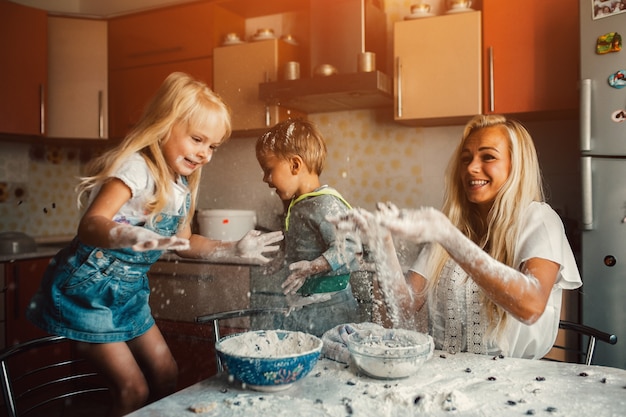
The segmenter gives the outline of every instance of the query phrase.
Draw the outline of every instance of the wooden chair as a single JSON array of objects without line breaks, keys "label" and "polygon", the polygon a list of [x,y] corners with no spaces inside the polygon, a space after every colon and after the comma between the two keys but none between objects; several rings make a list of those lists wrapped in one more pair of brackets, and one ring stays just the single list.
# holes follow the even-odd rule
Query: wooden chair
[{"label": "wooden chair", "polygon": [[[617,335],[604,332],[589,326],[564,320],[560,320],[559,327],[566,335],[572,335],[575,339],[574,347],[569,346],[567,343],[557,343],[553,346],[553,350],[563,352],[567,361],[570,361],[590,365],[592,361],[597,340],[613,345],[617,344]],[[555,360],[548,357],[547,360]]]},{"label": "wooden chair", "polygon": [[60,336],[46,336],[9,347],[0,352],[0,375],[5,407],[8,417],[39,416],[55,417],[53,416],[106,415],[109,393],[102,379],[97,373],[87,369],[88,363],[82,359],[76,359],[72,351],[73,346],[70,340]]},{"label": "wooden chair", "polygon": [[[221,338],[220,323],[221,320],[225,320],[244,317],[249,317],[272,314],[286,314],[289,308],[282,308],[252,308],[220,312],[196,317],[196,322],[202,324],[213,323],[213,330],[215,341],[217,341]],[[220,374],[224,369],[219,356],[216,351],[217,369]]]}]

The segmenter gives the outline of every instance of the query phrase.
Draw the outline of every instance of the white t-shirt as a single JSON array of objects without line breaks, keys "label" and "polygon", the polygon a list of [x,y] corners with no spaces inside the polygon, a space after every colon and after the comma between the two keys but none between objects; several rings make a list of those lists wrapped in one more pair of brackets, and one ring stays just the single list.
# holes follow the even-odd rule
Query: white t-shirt
[{"label": "white t-shirt", "polygon": [[[518,269],[527,260],[533,258],[547,259],[560,265],[559,273],[543,314],[533,325],[526,325],[509,315],[500,346],[486,346],[487,354],[501,351],[508,356],[527,358],[541,358],[550,350],[556,338],[560,316],[563,289],[573,289],[582,286],[582,281],[571,248],[567,240],[562,222],[558,215],[547,203],[532,202],[527,210],[516,249],[514,265]],[[439,283],[436,300],[429,300],[430,326],[437,347],[442,348],[450,344],[459,346],[463,350],[472,351],[472,338],[481,335],[479,328],[486,329],[486,323],[481,323],[483,327],[466,324],[485,320],[484,315],[478,315],[479,306],[473,298],[478,286],[470,279],[465,279],[466,274],[453,262],[444,271]],[[429,251],[424,251],[424,255],[419,258],[411,270],[423,276]],[[454,331],[456,325],[459,331],[458,340],[450,342],[457,336],[450,336],[450,331],[446,331],[446,326]],[[456,288],[441,288],[443,284]]]},{"label": "white t-shirt", "polygon": [[[147,204],[153,197],[155,189],[155,181],[143,157],[138,153],[134,153],[127,158],[111,176],[121,180],[131,189],[132,196],[120,209],[117,214],[112,218],[115,222],[134,225],[141,225],[145,224],[150,216],[146,213],[145,208]],[[167,203],[162,212],[165,214],[170,214],[174,215],[181,214],[181,210],[185,204],[186,197],[189,192],[188,188],[183,182],[179,175],[176,182],[172,181],[172,195],[168,198]],[[100,186],[94,188],[90,196],[90,203],[99,192]]]}]

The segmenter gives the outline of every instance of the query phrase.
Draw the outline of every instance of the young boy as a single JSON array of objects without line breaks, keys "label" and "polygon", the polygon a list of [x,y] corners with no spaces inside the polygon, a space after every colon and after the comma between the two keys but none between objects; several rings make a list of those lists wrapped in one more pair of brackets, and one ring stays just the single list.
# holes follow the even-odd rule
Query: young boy
[{"label": "young boy", "polygon": [[263,181],[276,191],[286,207],[284,229],[285,259],[277,276],[284,279],[281,286],[292,311],[285,317],[280,327],[287,330],[303,331],[319,336],[336,325],[353,322],[357,317],[357,302],[353,295],[349,281],[351,271],[358,269],[357,253],[363,252],[357,239],[349,235],[337,242],[335,226],[327,220],[328,216],[336,217],[350,210],[350,205],[336,190],[320,183],[319,177],[324,167],[327,152],[324,138],[313,124],[304,120],[290,119],[273,127],[258,139],[256,145],[256,155],[263,172]]}]

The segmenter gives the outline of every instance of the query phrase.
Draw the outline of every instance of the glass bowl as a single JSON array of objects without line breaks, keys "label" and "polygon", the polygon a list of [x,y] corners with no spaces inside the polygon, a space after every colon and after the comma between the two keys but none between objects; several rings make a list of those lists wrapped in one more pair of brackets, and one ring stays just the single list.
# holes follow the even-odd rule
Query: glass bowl
[{"label": "glass bowl", "polygon": [[414,331],[402,329],[368,329],[358,331],[349,335],[347,339],[347,345],[353,361],[360,371],[371,377],[379,379],[395,379],[408,377],[416,373],[426,361],[432,357],[434,346],[432,336]]}]

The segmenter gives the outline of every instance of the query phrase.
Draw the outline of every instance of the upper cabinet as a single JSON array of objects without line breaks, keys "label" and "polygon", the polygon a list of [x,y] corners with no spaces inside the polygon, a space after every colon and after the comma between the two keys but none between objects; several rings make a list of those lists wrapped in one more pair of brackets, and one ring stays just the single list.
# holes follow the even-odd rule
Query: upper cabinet
[{"label": "upper cabinet", "polygon": [[176,71],[186,72],[212,86],[212,61],[213,50],[229,32],[243,33],[245,25],[244,18],[211,2],[204,1],[185,4],[117,17],[109,20],[108,33],[109,67],[109,130],[111,138],[123,138],[138,120],[146,104],[169,73]]},{"label": "upper cabinet", "polygon": [[23,6],[4,0],[0,0],[0,55],[1,59],[0,70],[0,133],[38,135],[45,135],[47,80],[47,12],[40,10]]},{"label": "upper cabinet", "polygon": [[[286,118],[291,114],[290,110],[274,105],[270,105],[259,99],[259,84],[277,80],[286,62],[299,60],[298,47],[278,39],[270,39],[216,48],[214,52],[214,89],[231,108],[232,112],[232,125],[234,131],[242,131],[267,128]],[[245,65],[241,62],[245,56]]]},{"label": "upper cabinet", "polygon": [[408,20],[395,23],[394,33],[395,81],[395,120],[403,123],[426,125],[465,122],[469,116],[481,113],[481,12],[466,12],[421,19]]},{"label": "upper cabinet", "polygon": [[103,20],[82,19],[50,16],[48,20],[48,123],[47,136],[64,138],[103,139],[108,136],[107,103],[108,92],[107,81],[107,23]]},{"label": "upper cabinet", "polygon": [[578,108],[579,39],[578,18],[578,3],[570,0],[483,0],[483,60],[486,70],[484,76],[484,113],[521,113],[556,112],[575,116]]}]

